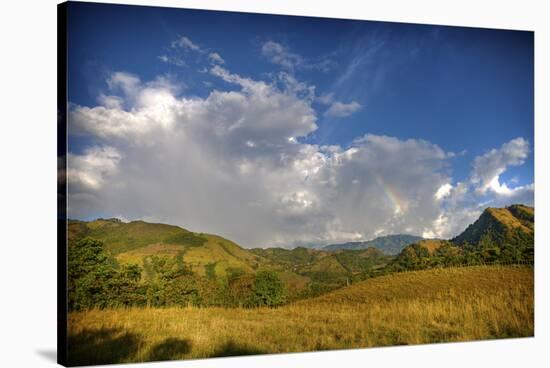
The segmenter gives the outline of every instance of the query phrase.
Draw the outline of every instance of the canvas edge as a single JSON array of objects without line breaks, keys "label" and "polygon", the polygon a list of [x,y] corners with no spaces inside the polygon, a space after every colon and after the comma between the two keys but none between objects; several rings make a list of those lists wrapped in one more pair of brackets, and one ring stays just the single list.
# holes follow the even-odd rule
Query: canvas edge
[{"label": "canvas edge", "polygon": [[57,225],[57,340],[57,363],[67,367],[67,320],[68,316],[67,309],[67,112],[67,19],[68,3],[57,4]]}]

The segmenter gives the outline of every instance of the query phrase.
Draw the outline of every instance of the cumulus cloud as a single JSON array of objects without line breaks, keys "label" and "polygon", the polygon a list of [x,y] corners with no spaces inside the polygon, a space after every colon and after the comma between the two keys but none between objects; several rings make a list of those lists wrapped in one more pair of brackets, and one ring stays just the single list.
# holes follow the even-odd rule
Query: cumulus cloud
[{"label": "cumulus cloud", "polygon": [[67,179],[68,199],[68,212],[69,218],[74,217],[85,216],[86,212],[85,208],[88,203],[92,203],[99,199],[96,195],[103,189],[106,182],[117,172],[119,162],[122,157],[121,153],[115,148],[110,146],[93,146],[88,148],[81,154],[68,153],[67,158],[67,170],[66,175]]},{"label": "cumulus cloud", "polygon": [[490,150],[484,154],[474,158],[470,178],[453,186],[450,182],[441,187],[435,194],[436,199],[441,203],[441,212],[440,217],[433,225],[433,230],[424,235],[443,237],[451,237],[457,235],[468,225],[475,221],[486,207],[504,207],[512,204],[519,203],[534,205],[534,184],[515,186],[500,182],[500,177],[509,167],[522,165],[527,158],[529,151],[529,142],[523,138],[519,137],[508,142],[504,143],[501,147]]},{"label": "cumulus cloud", "polygon": [[69,114],[69,133],[75,135],[90,134],[101,138],[124,137],[140,138],[152,131],[169,128],[175,121],[175,116],[170,112],[174,107],[177,101],[173,93],[179,89],[176,85],[172,85],[166,78],[160,77],[146,84],[142,84],[139,78],[128,73],[114,73],[107,81],[109,88],[112,92],[120,92],[121,96],[104,96],[99,99],[102,104],[91,108],[83,106],[73,105]]},{"label": "cumulus cloud", "polygon": [[120,72],[114,72],[107,80],[107,84],[110,90],[118,91],[117,90],[121,91],[127,95],[131,95],[135,91],[137,87],[140,83],[139,77],[130,73]]},{"label": "cumulus cloud", "polygon": [[437,190],[434,196],[436,200],[441,200],[450,195],[453,188],[453,186],[449,183],[445,183]]},{"label": "cumulus cloud", "polygon": [[329,108],[325,111],[324,115],[328,117],[337,117],[335,118],[347,117],[360,110],[362,105],[355,101],[348,103],[343,103],[338,101],[332,103]]},{"label": "cumulus cloud", "polygon": [[524,139],[519,137],[504,144],[499,149],[493,149],[483,155],[476,157],[474,161],[472,175],[471,179],[472,183],[476,185],[477,189],[481,194],[491,190],[499,194],[510,194],[512,190],[505,185],[499,182],[499,177],[510,166],[515,166],[522,165],[527,157],[529,152],[529,143]]},{"label": "cumulus cloud", "polygon": [[102,93],[98,96],[98,103],[102,106],[109,108],[119,109],[123,108],[123,99],[117,96],[113,95],[106,95]]},{"label": "cumulus cloud", "polygon": [[[248,246],[287,245],[301,241],[322,242],[368,238],[378,230],[422,232],[425,224],[422,219],[437,216],[436,206],[423,205],[448,178],[440,172],[446,159],[444,152],[436,146],[423,141],[401,141],[394,138],[369,135],[355,141],[352,147],[322,146],[300,143],[298,139],[317,130],[315,112],[293,79],[282,79],[283,87],[237,75],[219,66],[214,66],[210,72],[219,78],[238,87],[236,91],[213,91],[204,99],[178,96],[170,85],[142,81],[128,73],[115,73],[109,80],[110,91],[119,91],[116,104],[110,103],[93,107],[73,105],[69,117],[70,133],[92,135],[125,154],[115,155],[112,150],[104,161],[90,159],[100,156],[97,150],[73,157],[69,164],[74,170],[69,179],[80,185],[73,195],[87,191],[94,195],[85,204],[81,201],[71,209],[75,215],[103,212],[121,214],[129,218],[152,218],[197,230],[218,232]],[[424,218],[415,214],[420,210],[425,214]],[[83,165],[87,161],[98,165]]]},{"label": "cumulus cloud", "polygon": [[459,216],[463,225],[478,210],[474,196],[467,183],[453,183],[448,170],[452,155],[435,144],[419,139],[402,140],[392,137],[368,134],[356,139],[348,146],[305,144],[306,138],[317,130],[317,114],[311,105],[316,101],[314,87],[298,80],[289,73],[278,74],[275,80],[268,82],[245,77],[216,64],[208,70],[211,75],[228,84],[228,90],[214,89],[205,97],[186,96],[173,80],[164,76],[147,82],[130,73],[116,72],[107,79],[107,91],[99,96],[97,106],[71,105],[69,116],[69,135],[85,135],[97,143],[80,154],[71,153],[68,157],[69,216],[80,218],[100,213],[106,216],[120,215],[128,219],[143,219],[174,224],[193,230],[221,234],[247,247],[278,246],[370,239],[375,236],[394,233],[407,233],[431,236],[455,235],[457,226],[454,216]]},{"label": "cumulus cloud", "polygon": [[69,168],[67,171],[68,179],[75,191],[98,190],[103,186],[105,177],[116,172],[117,165],[121,158],[120,152],[113,147],[104,146],[104,147],[95,146],[89,148],[81,155],[70,153],[67,158]]},{"label": "cumulus cloud", "polygon": [[472,190],[470,183],[465,181],[454,184],[445,183],[435,192],[434,197],[439,206],[439,215],[432,221],[431,226],[427,226],[426,231],[421,235],[427,238],[450,238],[457,235],[478,218],[483,209],[479,204],[479,199]]}]

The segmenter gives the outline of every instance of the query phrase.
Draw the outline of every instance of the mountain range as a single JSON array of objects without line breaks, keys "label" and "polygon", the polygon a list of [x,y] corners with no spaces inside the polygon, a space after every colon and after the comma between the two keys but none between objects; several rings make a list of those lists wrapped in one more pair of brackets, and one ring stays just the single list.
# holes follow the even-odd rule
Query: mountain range
[{"label": "mountain range", "polygon": [[253,274],[261,270],[271,270],[276,272],[291,294],[297,296],[307,291],[317,293],[340,287],[354,280],[367,278],[378,272],[386,272],[388,266],[397,265],[401,267],[420,267],[448,262],[465,262],[465,257],[473,257],[479,262],[495,259],[525,260],[534,258],[534,208],[522,205],[513,205],[505,208],[487,208],[476,221],[455,238],[449,240],[429,239],[411,235],[391,235],[377,238],[370,241],[327,245],[321,249],[300,247],[292,249],[277,248],[255,249],[246,249],[229,240],[217,235],[193,232],[177,226],[140,221],[124,222],[118,219],[99,219],[92,221],[69,220],[68,227],[69,247],[78,240],[87,237],[101,241],[111,256],[120,264],[136,264],[143,267],[145,276],[152,274],[151,268],[155,257],[177,259],[195,275],[213,280],[222,280],[245,274]]}]

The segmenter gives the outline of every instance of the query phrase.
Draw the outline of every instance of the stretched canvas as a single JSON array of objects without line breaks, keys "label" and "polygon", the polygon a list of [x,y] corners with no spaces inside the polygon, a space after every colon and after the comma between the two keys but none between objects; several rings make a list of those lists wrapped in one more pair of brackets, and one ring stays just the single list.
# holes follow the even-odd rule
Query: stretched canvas
[{"label": "stretched canvas", "polygon": [[534,336],[534,155],[534,33],[525,31],[138,6],[69,2],[58,5],[58,124],[59,276],[58,355],[60,364],[71,366],[190,359],[526,337]]}]

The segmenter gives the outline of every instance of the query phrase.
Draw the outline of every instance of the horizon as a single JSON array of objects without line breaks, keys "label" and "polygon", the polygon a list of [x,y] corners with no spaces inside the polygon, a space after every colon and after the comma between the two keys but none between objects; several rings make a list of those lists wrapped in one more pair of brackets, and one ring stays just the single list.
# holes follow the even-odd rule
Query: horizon
[{"label": "horizon", "polygon": [[[317,249],[321,250],[328,246],[346,244],[358,244],[373,241],[382,238],[397,236],[410,236],[422,238],[424,240],[449,240],[453,237],[444,239],[442,238],[428,238],[418,234],[398,233],[381,235],[371,238],[347,242],[316,244],[311,243],[307,244],[282,245],[272,246],[266,245],[258,247],[242,247],[245,249],[267,249],[271,248],[292,249],[300,248],[313,249]],[[110,217],[108,218],[97,218],[89,220],[70,218],[67,219],[68,222],[73,221],[87,222],[100,221],[108,221],[115,220],[126,224],[134,222],[143,222],[151,224],[175,226],[180,228],[197,234],[201,234],[201,232],[197,232],[183,226],[167,223],[154,223],[139,219],[123,219],[116,217]],[[514,203],[502,208],[507,208],[511,206],[526,206],[534,209],[534,206],[530,206],[520,203]],[[483,212],[487,210],[496,207],[484,207]],[[223,234],[209,234],[211,235],[215,235],[224,237]],[[466,230],[469,225],[474,224],[472,223],[467,225],[465,229],[461,233]]]},{"label": "horizon", "polygon": [[[89,219],[89,220],[73,218],[67,218],[67,222],[74,221],[84,222],[103,221],[107,221],[116,220],[121,222],[127,224],[134,222],[143,222],[148,223],[154,225],[164,225],[175,226],[193,233],[198,234],[203,232],[198,232],[188,228],[187,227],[174,224],[157,222],[150,222],[140,219],[122,219],[118,217],[110,217],[106,218],[100,217],[99,218]],[[294,245],[290,247],[284,245],[276,246],[263,246],[258,248],[264,249],[280,247],[280,248],[293,249],[302,247],[303,248],[309,248],[324,247],[329,245],[338,244],[343,244],[341,243],[327,243],[325,244],[320,244],[300,245]],[[346,243],[360,243],[367,242],[381,238],[389,237],[394,236],[410,236],[421,237],[420,235],[401,233],[396,233],[394,234],[389,234],[377,236],[373,238],[348,242]],[[221,236],[226,238],[221,234],[208,233],[211,235]],[[249,248],[243,247],[246,249],[253,249]]]},{"label": "horizon", "polygon": [[[474,222],[486,207],[503,207],[516,203],[534,206],[533,146],[534,142],[533,32],[428,25],[86,3],[69,3],[68,40],[69,111],[68,126],[68,218],[117,218],[171,224],[197,232],[219,234],[247,248],[296,247],[305,244],[362,242],[389,235],[416,234],[425,238],[452,238]],[[105,20],[100,27],[95,19]]]}]

